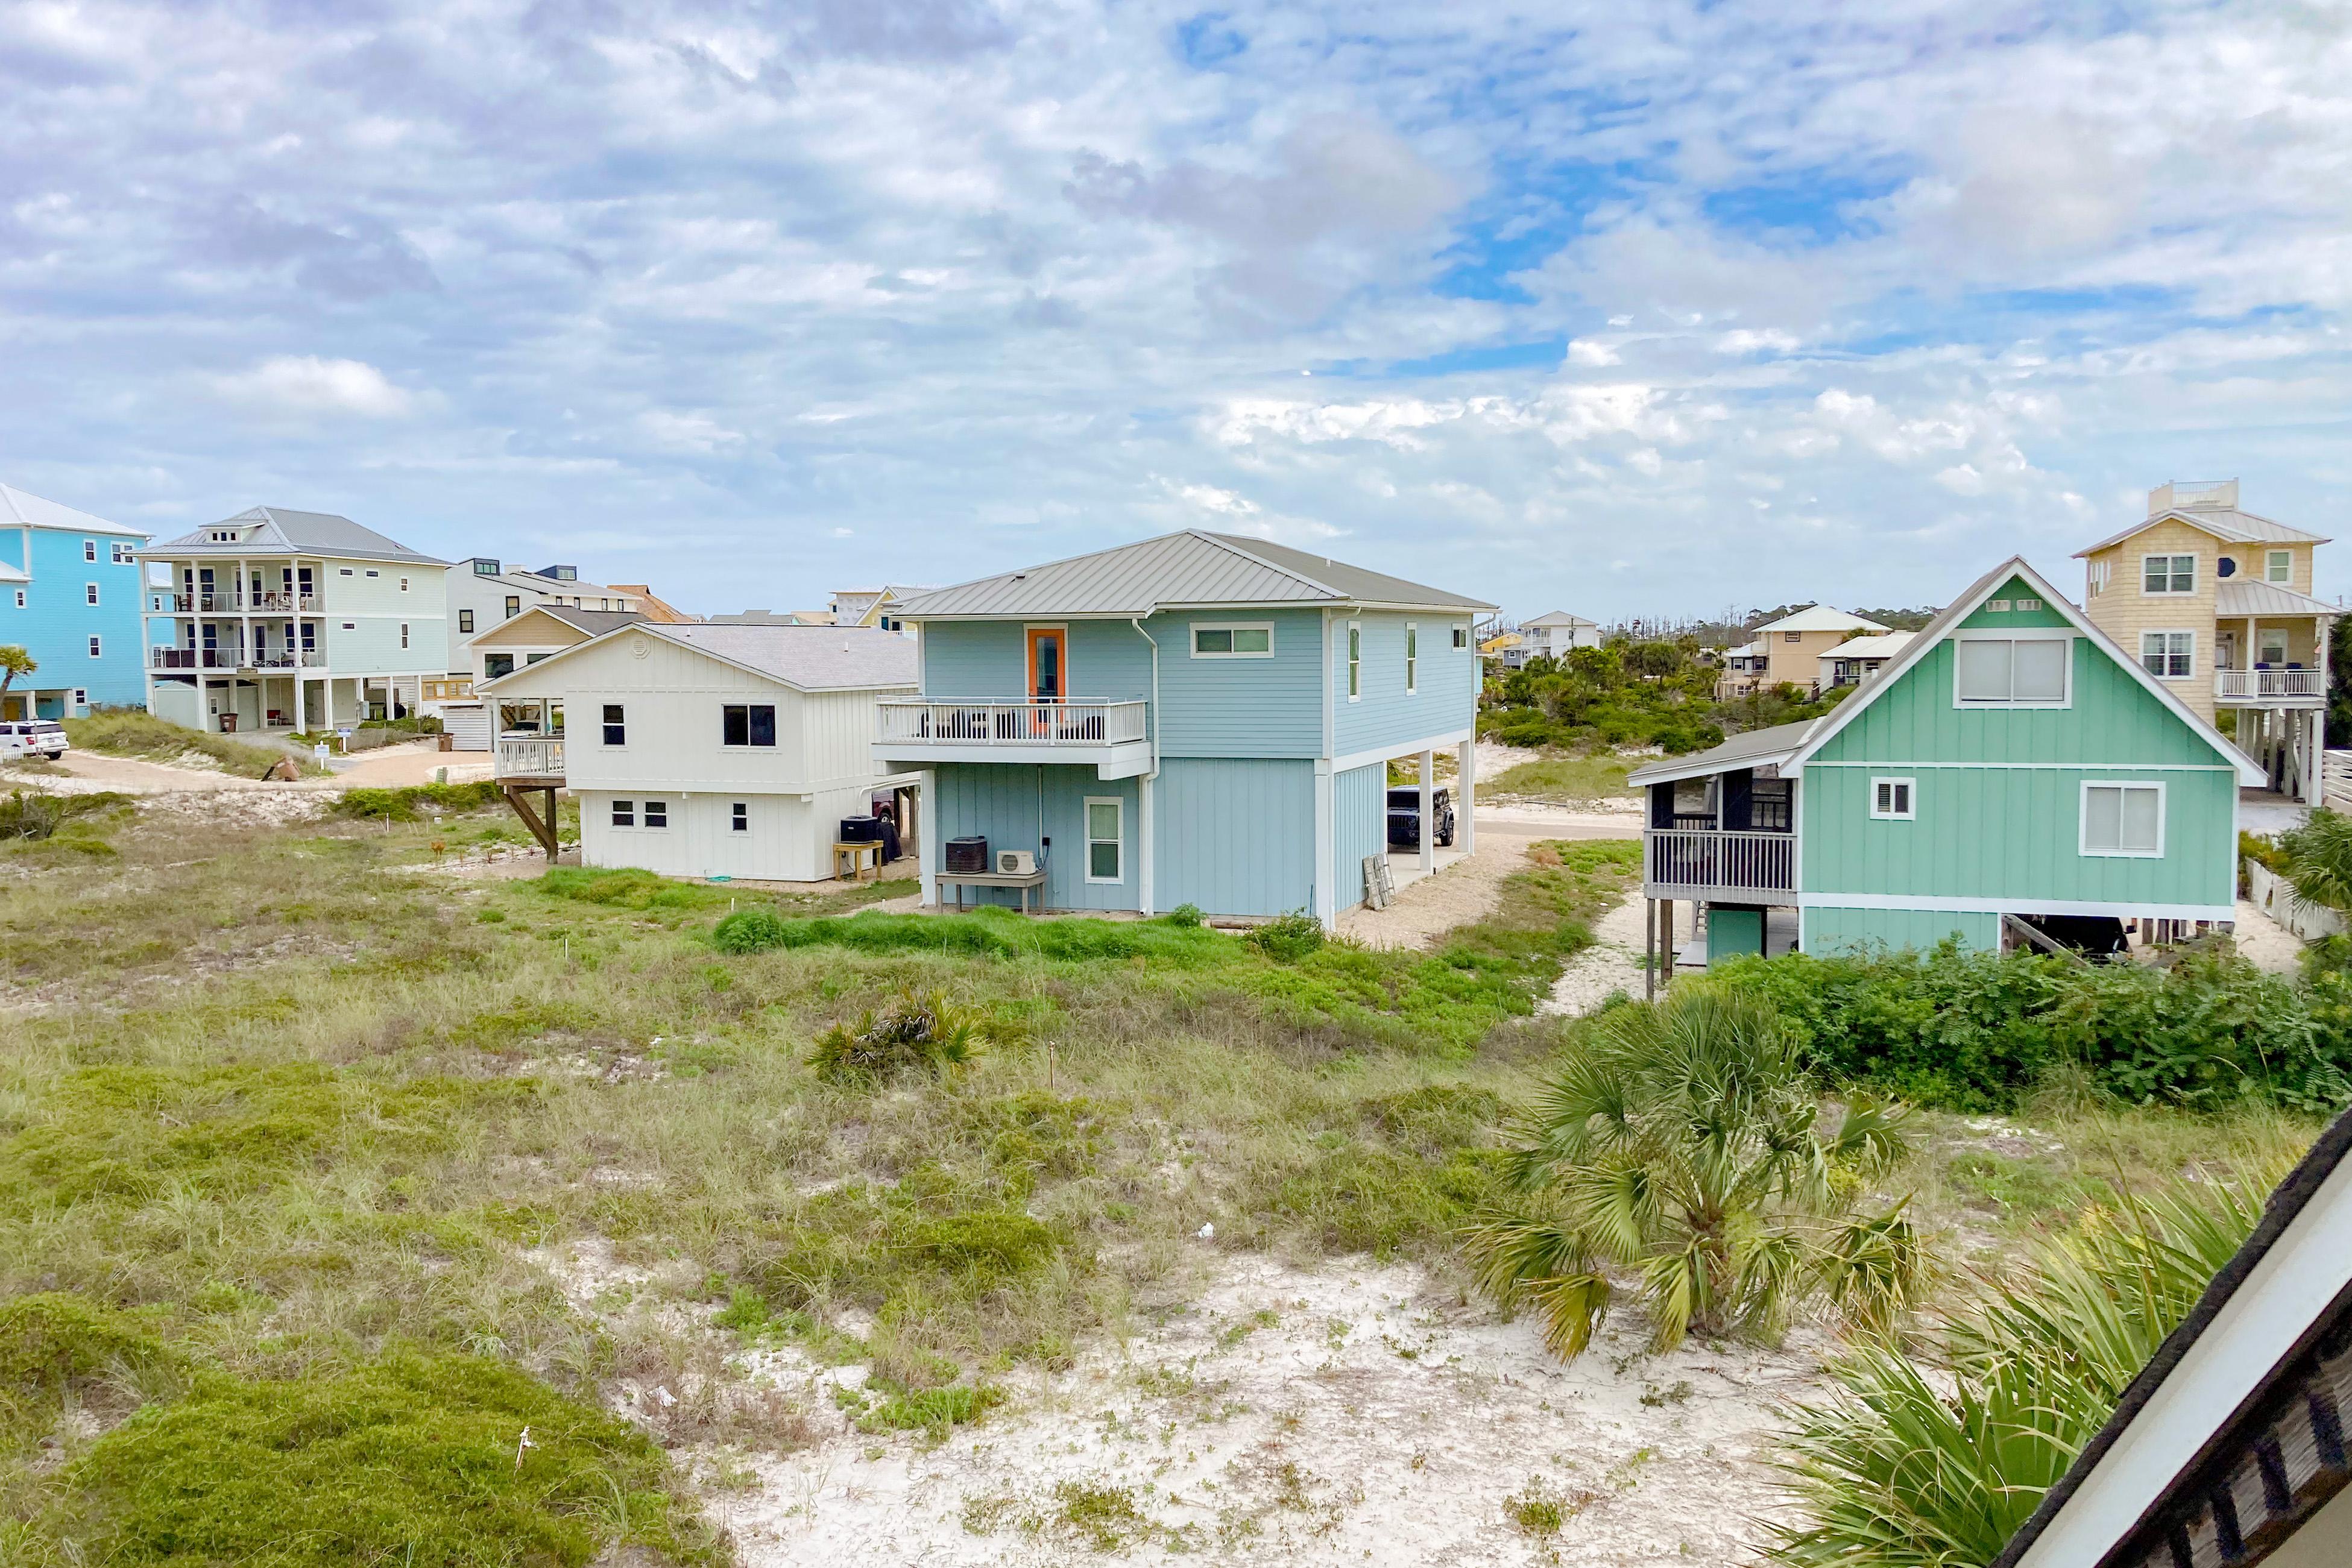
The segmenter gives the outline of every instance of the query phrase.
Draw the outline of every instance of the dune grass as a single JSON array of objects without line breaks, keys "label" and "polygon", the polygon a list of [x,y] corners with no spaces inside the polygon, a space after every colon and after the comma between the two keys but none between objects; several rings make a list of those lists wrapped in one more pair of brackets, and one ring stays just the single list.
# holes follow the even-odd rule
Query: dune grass
[{"label": "dune grass", "polygon": [[[277,747],[250,745],[222,735],[185,727],[142,712],[108,712],[64,721],[68,738],[78,749],[167,763],[178,762],[192,752],[210,759],[227,772],[253,779],[290,754]],[[313,762],[297,758],[297,766],[306,773],[321,773]]]},{"label": "dune grass", "polygon": [[1482,785],[1482,793],[1515,796],[1564,803],[1633,798],[1636,792],[1627,787],[1626,779],[1633,763],[1611,755],[1549,752],[1538,759],[1512,766]]}]

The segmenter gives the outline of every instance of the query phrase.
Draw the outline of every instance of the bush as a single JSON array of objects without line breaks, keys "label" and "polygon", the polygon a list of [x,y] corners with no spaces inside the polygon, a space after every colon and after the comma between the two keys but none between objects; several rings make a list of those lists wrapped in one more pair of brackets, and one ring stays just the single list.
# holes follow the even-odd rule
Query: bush
[{"label": "bush", "polygon": [[957,1007],[937,990],[923,996],[909,990],[878,1014],[868,1009],[856,1026],[837,1025],[820,1037],[809,1060],[821,1077],[840,1083],[868,1083],[908,1069],[922,1069],[938,1078],[970,1061],[984,1043],[1014,1044],[1024,1039],[1021,1031],[980,1010]]},{"label": "bush", "polygon": [[735,896],[719,888],[673,880],[638,868],[596,869],[556,865],[537,879],[535,885],[544,895],[635,911],[705,908]]},{"label": "bush", "polygon": [[0,839],[36,841],[48,840],[70,821],[109,814],[134,806],[131,796],[110,791],[77,795],[34,794],[17,789],[0,800]]},{"label": "bush", "polygon": [[2189,952],[2169,969],[2137,965],[2081,966],[2050,955],[1969,953],[1948,942],[1929,952],[1732,960],[1719,971],[1728,985],[1772,998],[1795,1031],[1810,1061],[1833,1080],[1882,1084],[1916,1102],[1966,1112],[2008,1111],[2054,1067],[2076,1062],[2102,1090],[2131,1102],[2212,1109],[2249,1094],[2306,1111],[2329,1111],[2352,1098],[2352,976],[2326,972],[2302,986],[2219,951]]},{"label": "bush", "polygon": [[169,1362],[171,1356],[146,1322],[73,1292],[47,1291],[16,1297],[0,1305],[0,1416],[11,1407],[50,1410],[68,1393],[115,1369],[134,1371]]},{"label": "bush", "polygon": [[688,1563],[723,1561],[676,1494],[668,1460],[650,1437],[621,1418],[561,1395],[520,1372],[480,1357],[396,1354],[341,1374],[279,1384],[205,1377],[187,1398],[150,1408],[92,1445],[60,1477],[71,1497],[42,1531],[110,1564],[267,1563],[276,1568],[320,1568],[371,1562],[469,1568],[531,1563],[583,1568],[612,1544],[634,1544]]},{"label": "bush", "polygon": [[[227,771],[255,779],[288,756],[277,748],[248,745],[227,737],[176,725],[137,710],[122,710],[63,721],[69,738],[75,748],[173,763],[193,752],[210,758]],[[311,764],[297,763],[309,771],[318,771]]]},{"label": "bush", "polygon": [[1295,963],[1323,947],[1327,935],[1320,922],[1301,909],[1250,929],[1244,937],[1250,946],[1277,963]]},{"label": "bush", "polygon": [[721,919],[712,932],[712,943],[722,951],[741,956],[772,950],[791,945],[789,922],[771,909],[754,908],[737,911]]},{"label": "bush", "polygon": [[1162,918],[1170,925],[1181,927],[1196,927],[1202,925],[1204,917],[1203,913],[1198,906],[1190,903],[1184,903],[1169,911]]},{"label": "bush", "polygon": [[719,923],[712,939],[726,951],[743,953],[833,945],[877,954],[911,952],[1079,961],[1146,957],[1182,967],[1215,962],[1232,956],[1227,940],[1212,930],[1151,922],[1114,922],[1083,917],[1044,921],[1026,920],[1013,912],[992,909],[959,915],[891,915],[791,918],[761,911],[740,911]]},{"label": "bush", "polygon": [[337,815],[357,819],[412,821],[427,813],[437,816],[481,810],[499,806],[503,798],[499,788],[494,781],[484,780],[459,784],[429,784],[394,788],[354,788],[344,792],[332,808]]}]

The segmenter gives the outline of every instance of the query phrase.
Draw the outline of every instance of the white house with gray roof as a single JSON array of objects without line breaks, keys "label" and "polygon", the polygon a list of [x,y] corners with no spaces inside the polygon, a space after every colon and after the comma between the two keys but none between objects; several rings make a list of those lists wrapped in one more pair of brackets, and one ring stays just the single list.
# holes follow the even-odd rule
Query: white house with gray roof
[{"label": "white house with gray roof", "polygon": [[338,515],[257,506],[231,517],[139,550],[146,622],[148,710],[161,717],[210,731],[323,729],[412,710],[423,700],[425,682],[444,675],[449,649],[444,562]]},{"label": "white house with gray roof", "polygon": [[640,622],[620,625],[480,686],[481,696],[502,712],[532,711],[531,727],[499,737],[496,771],[509,793],[568,788],[580,802],[583,865],[641,868],[673,876],[803,881],[829,877],[840,821],[889,803],[902,823],[911,821],[916,770],[877,766],[869,752],[880,701],[918,690],[917,645],[893,632],[855,628]]},{"label": "white house with gray roof", "polygon": [[[1381,864],[1399,820],[1444,822],[1429,798],[1438,750],[1460,751],[1453,813],[1468,848],[1479,660],[1471,628],[1488,603],[1265,540],[1188,530],[902,598],[895,615],[919,631],[923,695],[882,701],[872,752],[877,770],[923,769],[925,891],[1007,902],[1036,892],[1046,907],[1157,912],[1191,904],[1210,915],[1264,916],[1307,910],[1328,921],[1367,896],[1367,863]],[[1034,859],[1021,888],[975,882],[941,856],[958,840]],[[1419,781],[1391,815],[1387,763],[1414,758]],[[1414,831],[1415,870],[1433,867],[1438,834]]]}]

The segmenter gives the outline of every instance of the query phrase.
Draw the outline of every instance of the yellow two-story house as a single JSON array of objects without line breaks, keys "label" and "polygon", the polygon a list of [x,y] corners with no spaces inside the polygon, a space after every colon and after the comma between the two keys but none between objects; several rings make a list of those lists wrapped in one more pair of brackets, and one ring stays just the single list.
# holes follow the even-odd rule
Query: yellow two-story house
[{"label": "yellow two-story house", "polygon": [[2314,597],[2314,551],[2327,538],[2239,509],[2239,483],[2234,480],[2168,483],[2151,491],[2146,519],[2084,550],[2087,616],[2201,717],[2233,724],[2236,743],[2268,771],[2273,788],[2306,803],[2319,799],[2330,628],[2343,609]]}]

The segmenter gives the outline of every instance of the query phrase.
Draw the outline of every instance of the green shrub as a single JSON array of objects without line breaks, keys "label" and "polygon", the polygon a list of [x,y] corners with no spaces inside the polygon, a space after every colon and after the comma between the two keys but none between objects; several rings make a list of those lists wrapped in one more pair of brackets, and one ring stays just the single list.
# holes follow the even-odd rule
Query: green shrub
[{"label": "green shrub", "polygon": [[171,1356],[146,1322],[72,1291],[47,1291],[16,1297],[0,1304],[0,1413],[11,1406],[52,1406],[68,1391],[116,1368],[136,1370],[166,1363]]},{"label": "green shrub", "polygon": [[424,815],[460,814],[498,807],[504,800],[499,787],[490,780],[455,784],[428,784],[394,788],[354,788],[344,792],[332,807],[337,815],[359,819],[413,821]]},{"label": "green shrub", "polygon": [[868,1083],[909,1069],[921,1069],[937,1077],[968,1062],[984,1044],[1014,1045],[1026,1040],[1024,1032],[982,1010],[956,1006],[939,991],[920,995],[909,990],[877,1013],[868,1009],[855,1026],[839,1024],[819,1038],[808,1061],[821,1077],[841,1083]]},{"label": "green shrub", "polygon": [[1188,902],[1180,904],[1161,917],[1169,924],[1182,927],[1194,927],[1202,925],[1204,917],[1203,913],[1198,906]]},{"label": "green shrub", "polygon": [[[212,759],[226,771],[256,779],[289,755],[276,747],[248,745],[222,735],[185,727],[136,710],[116,710],[63,721],[68,737],[75,748],[170,763],[193,752]],[[297,762],[307,772],[320,771],[313,764]]]},{"label": "green shrub", "polygon": [[943,915],[862,914],[851,916],[743,918],[763,911],[740,911],[719,922],[712,938],[735,953],[830,946],[879,954],[913,952],[1075,961],[1145,957],[1180,967],[1216,962],[1231,956],[1231,944],[1213,930],[1152,922],[1116,922],[1089,918],[1029,921],[1010,911],[986,909],[964,915]]},{"label": "green shrub", "polygon": [[49,840],[68,824],[135,808],[131,797],[112,790],[77,795],[57,795],[16,789],[0,800],[0,839],[35,841]]},{"label": "green shrub", "polygon": [[605,906],[633,910],[706,908],[736,896],[716,887],[676,881],[639,868],[593,869],[556,865],[539,877],[534,885],[544,895]]},{"label": "green shrub", "polygon": [[1244,938],[1250,946],[1277,963],[1295,963],[1324,946],[1327,932],[1318,919],[1300,909],[1249,929]]},{"label": "green shrub", "polygon": [[987,1410],[1004,1403],[1004,1391],[992,1385],[973,1386],[955,1385],[892,1394],[871,1407],[857,1422],[860,1430],[873,1436],[890,1431],[924,1430],[943,1433],[949,1427],[974,1423]]},{"label": "green shrub", "polygon": [[722,951],[740,955],[768,951],[790,945],[787,921],[771,909],[753,908],[736,911],[721,919],[712,932],[712,942]]},{"label": "green shrub", "polygon": [[613,1544],[634,1544],[688,1563],[724,1562],[677,1496],[668,1461],[652,1439],[623,1419],[562,1395],[508,1365],[469,1356],[395,1354],[344,1373],[279,1384],[206,1376],[187,1397],[147,1409],[93,1445],[61,1475],[68,1497],[42,1533],[80,1543],[71,1558],[117,1563],[268,1563],[273,1568],[339,1568],[356,1563],[489,1568],[532,1563],[583,1568]]}]

